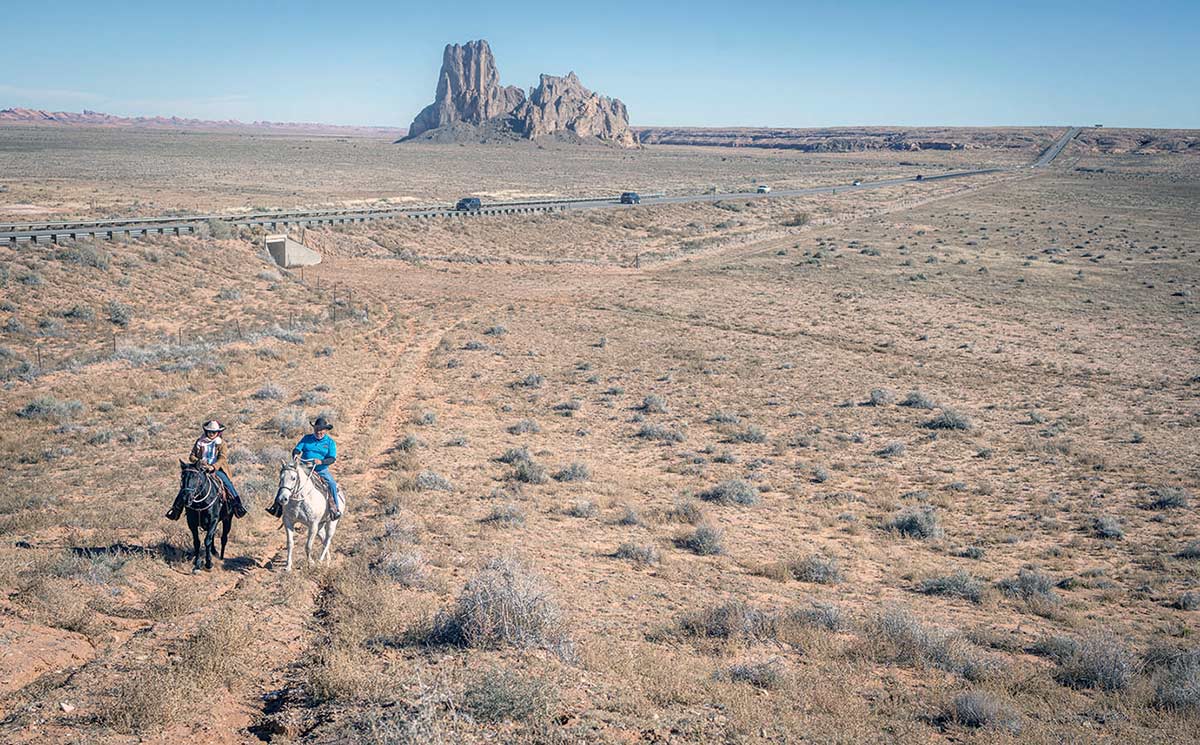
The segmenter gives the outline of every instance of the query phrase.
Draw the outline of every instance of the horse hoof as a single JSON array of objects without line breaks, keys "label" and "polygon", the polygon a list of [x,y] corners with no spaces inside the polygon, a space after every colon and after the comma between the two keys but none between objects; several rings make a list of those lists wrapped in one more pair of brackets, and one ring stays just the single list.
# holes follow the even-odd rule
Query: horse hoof
[{"label": "horse hoof", "polygon": [[193,575],[199,573],[201,568],[197,567],[193,567],[193,568],[191,572]]}]

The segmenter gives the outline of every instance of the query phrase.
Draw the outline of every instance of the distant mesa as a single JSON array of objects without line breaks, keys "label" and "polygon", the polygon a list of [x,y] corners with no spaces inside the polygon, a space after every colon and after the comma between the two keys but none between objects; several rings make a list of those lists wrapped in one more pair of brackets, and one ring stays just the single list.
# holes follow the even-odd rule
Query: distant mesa
[{"label": "distant mesa", "polygon": [[404,128],[394,127],[346,126],[315,123],[258,121],[248,123],[235,120],[205,120],[172,116],[126,117],[87,110],[80,112],[55,112],[38,109],[18,108],[0,109],[0,126],[30,125],[64,127],[100,127],[118,129],[147,129],[276,134],[323,135],[350,137],[396,137],[405,133]]},{"label": "distant mesa", "polygon": [[626,107],[621,101],[595,93],[584,87],[573,71],[562,77],[543,74],[528,96],[517,86],[501,86],[492,50],[485,40],[446,45],[434,102],[422,110],[414,120],[404,141],[459,142],[493,142],[550,138],[574,142],[594,141],[620,147],[638,147],[638,140],[629,125]]}]

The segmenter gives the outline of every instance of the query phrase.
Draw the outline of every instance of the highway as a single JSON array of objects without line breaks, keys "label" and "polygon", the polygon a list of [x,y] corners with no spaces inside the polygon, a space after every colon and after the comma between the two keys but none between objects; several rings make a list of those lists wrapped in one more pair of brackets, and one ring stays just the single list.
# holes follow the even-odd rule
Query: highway
[{"label": "highway", "polygon": [[[0,243],[57,243],[64,240],[103,240],[128,239],[156,234],[174,235],[193,234],[212,221],[224,222],[233,227],[260,227],[278,231],[279,227],[346,224],[380,219],[494,216],[572,210],[624,207],[616,196],[486,203],[478,210],[468,212],[440,206],[350,209],[298,210],[237,215],[221,214],[56,222],[30,221],[20,223],[0,224]],[[850,184],[828,185],[798,189],[781,189],[762,194],[742,192],[682,195],[643,194],[641,205],[658,205],[714,202],[733,199],[767,199],[850,192],[1015,171],[1019,169],[986,168],[951,172],[922,177],[906,177]],[[1071,127],[1027,168],[1043,168],[1051,163],[1083,128]]]},{"label": "highway", "polygon": [[1030,166],[1032,168],[1039,168],[1047,166],[1057,157],[1070,141],[1071,141],[1082,131],[1082,127],[1071,127]]}]

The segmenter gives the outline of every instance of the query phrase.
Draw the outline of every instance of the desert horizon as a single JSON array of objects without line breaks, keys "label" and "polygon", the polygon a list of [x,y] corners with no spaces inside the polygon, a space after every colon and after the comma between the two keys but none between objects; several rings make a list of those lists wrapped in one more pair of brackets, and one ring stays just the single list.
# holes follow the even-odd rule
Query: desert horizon
[{"label": "desert horizon", "polygon": [[[236,25],[166,7],[158,21],[73,5],[95,32],[73,60],[0,76],[0,99],[47,106],[0,110],[0,701],[0,739],[12,744],[91,743],[933,743],[1190,742],[1200,730],[1200,222],[1200,129],[1102,127],[1106,120],[1193,121],[1194,106],[1146,105],[1165,72],[1117,100],[1114,68],[1149,69],[1129,48],[1146,39],[1178,40],[1188,11],[1094,27],[1052,3],[1037,18],[961,7],[931,39],[922,8],[906,18],[776,3],[771,24],[739,10],[677,17],[656,6],[592,14],[553,4],[532,23],[464,5],[452,20],[382,5],[341,14],[240,8]],[[719,121],[731,111],[748,121],[997,117],[1070,123],[1019,127],[637,127],[640,118]],[[314,120],[404,117],[409,126],[382,128],[267,122],[263,110]],[[116,59],[104,32],[145,26],[136,69]],[[1029,70],[1054,70],[1061,98],[1047,101]],[[113,117],[102,110],[191,111],[196,117]],[[458,31],[475,12],[497,44]],[[338,56],[313,55],[300,38],[339,42]],[[284,19],[294,35],[263,38]],[[51,22],[24,8],[26,28]]]}]

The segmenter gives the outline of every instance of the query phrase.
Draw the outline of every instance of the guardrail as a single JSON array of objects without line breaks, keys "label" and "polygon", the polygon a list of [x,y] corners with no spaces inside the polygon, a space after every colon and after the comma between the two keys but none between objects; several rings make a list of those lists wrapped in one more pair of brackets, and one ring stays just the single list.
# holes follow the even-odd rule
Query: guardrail
[{"label": "guardrail", "polygon": [[[44,231],[62,232],[73,229],[88,232],[110,228],[138,227],[182,223],[196,224],[216,220],[237,225],[261,224],[275,220],[279,222],[342,217],[385,218],[425,212],[459,213],[451,208],[432,205],[420,206],[405,205],[392,207],[352,208],[338,208],[307,210],[290,210],[235,214],[226,213],[138,218],[114,218],[95,220],[44,221],[0,224],[0,233]],[[619,202],[619,197],[605,196],[601,197],[582,197],[533,200],[515,200],[486,203],[483,208],[501,208],[523,206],[539,206],[565,204]],[[646,198],[662,196],[656,193],[641,195]]]},{"label": "guardrail", "polygon": [[[441,217],[471,217],[560,211],[587,205],[601,207],[619,204],[620,197],[605,196],[530,200],[516,200],[488,203],[475,210],[461,210],[445,207],[406,207],[341,208],[252,213],[141,218],[29,223],[0,225],[0,243],[16,244],[23,241],[56,243],[62,240],[135,238],[151,234],[195,234],[206,222],[217,221],[236,227],[262,227],[274,230],[293,225],[307,226],[361,223],[369,220],[403,218],[422,219]],[[833,185],[791,190],[783,189],[768,193],[740,193],[668,196],[662,193],[646,193],[639,195],[647,205],[693,202],[707,202],[733,198],[764,198],[798,196],[887,186],[920,181],[911,177],[851,185]],[[984,169],[929,176],[921,180],[928,181],[992,173],[1001,169]]]}]

